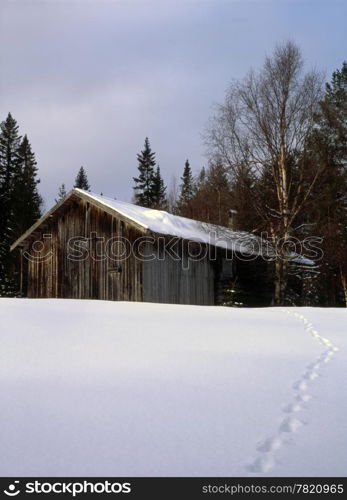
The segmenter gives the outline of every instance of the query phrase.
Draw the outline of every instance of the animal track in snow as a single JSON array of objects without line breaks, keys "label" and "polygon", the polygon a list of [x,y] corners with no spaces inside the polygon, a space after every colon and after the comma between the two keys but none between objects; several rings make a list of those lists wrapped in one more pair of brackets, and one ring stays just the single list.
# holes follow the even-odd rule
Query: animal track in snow
[{"label": "animal track in snow", "polygon": [[308,371],[304,373],[303,377],[308,380],[314,380],[319,377],[319,374],[315,371]]},{"label": "animal track in snow", "polygon": [[304,394],[298,393],[295,398],[298,401],[302,402],[306,402],[312,399],[312,396],[308,394]]},{"label": "animal track in snow", "polygon": [[299,380],[293,384],[293,388],[300,391],[304,391],[308,389],[308,387],[307,383],[303,380]]},{"label": "animal track in snow", "polygon": [[264,473],[268,472],[274,467],[275,463],[274,458],[270,455],[264,455],[266,456],[261,456],[257,458],[254,462],[247,467],[248,471],[254,473]]},{"label": "animal track in snow", "polygon": [[290,404],[285,406],[283,409],[284,412],[288,413],[292,413],[300,411],[302,408],[302,406],[300,404],[296,403],[290,403]]},{"label": "animal track in snow", "polygon": [[310,364],[307,367],[308,370],[318,370],[320,367],[321,366],[319,362],[314,362]]},{"label": "animal track in snow", "polygon": [[297,431],[303,424],[300,420],[292,417],[287,417],[289,418],[284,419],[279,428],[280,431],[283,432],[292,433]]},{"label": "animal track in snow", "polygon": [[274,451],[278,449],[282,446],[283,442],[279,436],[274,436],[276,437],[267,438],[264,442],[260,444],[257,448],[258,451],[266,453]]},{"label": "animal track in snow", "polygon": [[302,314],[288,310],[281,310],[287,314],[291,315],[301,320],[306,331],[318,342],[327,349],[321,353],[317,359],[307,365],[306,370],[302,376],[292,385],[295,392],[294,401],[283,406],[283,412],[289,414],[280,424],[274,436],[264,439],[256,448],[257,452],[262,453],[253,462],[246,467],[247,471],[251,473],[266,473],[271,471],[276,464],[275,457],[275,453],[287,442],[283,439],[285,435],[297,432],[306,423],[301,420],[293,416],[305,409],[307,403],[314,397],[307,392],[311,383],[320,377],[320,371],[323,365],[330,362],[339,349],[328,339],[320,335],[319,332],[309,320]]}]

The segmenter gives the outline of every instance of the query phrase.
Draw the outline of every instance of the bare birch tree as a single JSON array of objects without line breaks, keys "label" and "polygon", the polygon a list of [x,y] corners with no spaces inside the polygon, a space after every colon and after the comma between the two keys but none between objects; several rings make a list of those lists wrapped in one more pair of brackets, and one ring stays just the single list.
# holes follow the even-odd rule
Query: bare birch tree
[{"label": "bare birch tree", "polygon": [[309,140],[314,124],[314,115],[318,105],[322,89],[322,76],[316,71],[304,72],[303,60],[299,49],[294,43],[288,42],[276,47],[272,56],[266,58],[263,67],[257,72],[251,70],[242,81],[234,81],[229,86],[224,103],[217,107],[217,112],[210,122],[206,135],[206,140],[210,156],[218,159],[228,166],[232,176],[238,176],[243,168],[251,169],[255,177],[259,179],[265,175],[270,178],[273,189],[273,198],[259,202],[262,197],[253,192],[254,208],[263,222],[263,228],[267,230],[277,251],[277,257],[275,263],[275,284],[274,303],[278,305],[283,303],[287,284],[289,251],[287,249],[295,221],[309,197],[320,173],[320,168],[312,169],[312,164],[306,169],[305,157]]}]

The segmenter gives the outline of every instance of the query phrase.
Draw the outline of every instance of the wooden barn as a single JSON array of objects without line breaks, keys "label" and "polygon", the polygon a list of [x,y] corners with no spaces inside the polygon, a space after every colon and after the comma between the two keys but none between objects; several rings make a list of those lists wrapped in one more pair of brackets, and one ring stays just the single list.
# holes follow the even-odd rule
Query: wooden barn
[{"label": "wooden barn", "polygon": [[262,279],[265,263],[259,238],[244,232],[236,232],[231,229],[175,216],[166,212],[142,207],[96,195],[79,189],[72,189],[63,199],[44,215],[12,245],[11,250],[19,252],[20,266],[20,285],[22,295],[32,298],[68,298],[136,301],[208,305],[221,304],[235,299],[237,290],[242,290],[245,305],[267,305],[271,298]]}]

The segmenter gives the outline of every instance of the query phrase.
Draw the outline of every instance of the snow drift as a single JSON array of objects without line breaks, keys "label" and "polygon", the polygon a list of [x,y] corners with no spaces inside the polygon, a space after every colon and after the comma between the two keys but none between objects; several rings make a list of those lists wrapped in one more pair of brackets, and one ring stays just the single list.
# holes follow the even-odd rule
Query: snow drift
[{"label": "snow drift", "polygon": [[2,409],[0,417],[1,448],[0,473],[4,476],[345,476],[347,469],[347,400],[345,387],[347,366],[346,310],[298,308],[241,309],[136,303],[57,300],[0,299],[1,340],[0,369]]}]

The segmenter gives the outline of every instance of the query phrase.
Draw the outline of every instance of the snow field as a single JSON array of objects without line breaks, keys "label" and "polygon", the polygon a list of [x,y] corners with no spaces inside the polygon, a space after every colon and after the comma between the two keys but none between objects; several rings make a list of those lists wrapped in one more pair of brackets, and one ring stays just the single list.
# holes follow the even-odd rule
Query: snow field
[{"label": "snow field", "polygon": [[0,387],[2,403],[0,418],[0,437],[1,447],[0,472],[4,476],[345,476],[347,468],[347,397],[344,389],[347,368],[346,349],[346,310],[299,308],[244,309],[118,302],[64,300],[0,299]]}]

